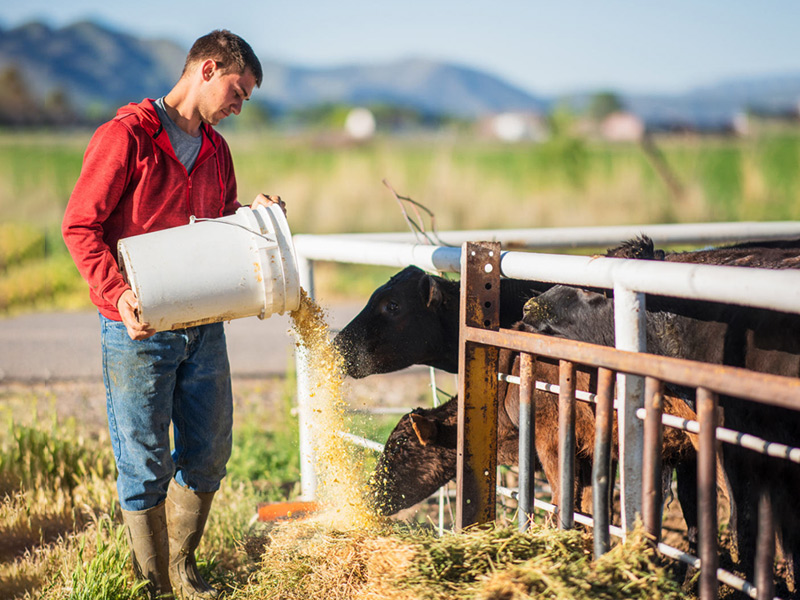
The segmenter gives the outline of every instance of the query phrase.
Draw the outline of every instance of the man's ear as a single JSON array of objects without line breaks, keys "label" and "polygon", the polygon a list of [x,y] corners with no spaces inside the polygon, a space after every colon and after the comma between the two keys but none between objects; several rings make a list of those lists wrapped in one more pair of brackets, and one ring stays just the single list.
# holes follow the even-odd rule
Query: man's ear
[{"label": "man's ear", "polygon": [[419,287],[422,298],[428,308],[438,308],[442,303],[444,299],[442,290],[438,280],[434,277],[428,274],[424,274],[419,283]]},{"label": "man's ear", "polygon": [[205,82],[211,80],[218,68],[217,64],[215,60],[209,58],[202,62],[200,66],[201,74]]},{"label": "man's ear", "polygon": [[431,443],[436,441],[437,425],[435,420],[429,418],[419,414],[411,413],[410,416],[412,427],[421,445],[426,446]]}]

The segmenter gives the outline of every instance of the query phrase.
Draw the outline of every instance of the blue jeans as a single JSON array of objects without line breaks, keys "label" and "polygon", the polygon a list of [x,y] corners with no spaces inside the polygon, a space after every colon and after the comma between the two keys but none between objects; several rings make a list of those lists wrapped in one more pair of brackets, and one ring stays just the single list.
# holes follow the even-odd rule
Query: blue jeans
[{"label": "blue jeans", "polygon": [[[118,472],[117,486],[121,507],[129,511],[145,510],[161,503],[165,498],[171,477],[183,486],[199,492],[216,492],[225,473],[232,446],[232,397],[229,365],[223,323],[218,323],[158,333],[145,340],[131,341],[123,324],[101,316],[103,366],[110,436]],[[174,450],[170,453],[169,423],[173,426]]]}]

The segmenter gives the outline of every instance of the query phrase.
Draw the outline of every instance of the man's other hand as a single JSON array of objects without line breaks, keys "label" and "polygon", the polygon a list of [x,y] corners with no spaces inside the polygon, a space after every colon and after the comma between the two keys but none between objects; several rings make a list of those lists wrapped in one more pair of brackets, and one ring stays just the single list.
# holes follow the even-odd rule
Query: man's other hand
[{"label": "man's other hand", "polygon": [[262,193],[257,196],[253,201],[250,206],[253,210],[259,206],[263,206],[266,207],[273,204],[277,204],[283,211],[286,216],[286,206],[284,201],[279,196],[275,195],[268,195]]},{"label": "man's other hand", "polygon": [[120,297],[117,304],[117,308],[120,314],[123,323],[126,327],[129,337],[133,340],[141,340],[149,338],[157,332],[150,327],[148,323],[140,323],[138,317],[138,301],[132,290],[128,289]]}]

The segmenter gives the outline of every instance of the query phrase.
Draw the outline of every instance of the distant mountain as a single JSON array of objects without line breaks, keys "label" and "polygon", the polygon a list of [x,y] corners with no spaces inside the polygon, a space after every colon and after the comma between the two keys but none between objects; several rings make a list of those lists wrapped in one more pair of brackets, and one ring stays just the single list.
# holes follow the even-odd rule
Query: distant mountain
[{"label": "distant mountain", "polygon": [[36,96],[42,97],[56,89],[62,89],[76,106],[87,107],[97,105],[115,106],[154,95],[166,93],[180,74],[187,51],[173,42],[162,40],[145,40],[89,22],[79,22],[60,29],[54,29],[41,23],[33,22],[10,30],[0,32],[0,70],[14,65],[23,75],[26,83]]},{"label": "distant mountain", "polygon": [[625,98],[626,105],[632,111],[638,114],[651,124],[682,122],[712,128],[729,124],[736,114],[748,109],[770,113],[797,112],[800,99],[800,72],[794,74],[734,79],[707,86],[692,89],[682,95],[668,96],[629,96]]},{"label": "distant mountain", "polygon": [[[58,29],[34,22],[8,30],[0,29],[0,73],[9,67],[15,67],[34,96],[41,99],[55,91],[63,92],[74,107],[97,114],[114,109],[122,104],[166,93],[179,77],[187,49],[169,40],[144,39],[86,20]],[[594,91],[555,98],[535,96],[491,74],[464,66],[422,59],[410,59],[380,64],[371,64],[312,69],[263,60],[264,83],[253,99],[268,104],[279,112],[327,103],[367,104],[380,103],[414,109],[427,114],[477,117],[484,114],[516,110],[548,111],[556,102],[567,102],[576,107],[586,106]],[[748,107],[774,112],[796,110],[800,94],[800,72],[781,76],[741,78],[691,90],[681,95],[629,95],[618,89],[623,104],[651,124],[673,123],[709,127],[727,124],[736,113]]]},{"label": "distant mountain", "polygon": [[536,97],[491,75],[471,68],[422,59],[409,59],[389,63],[369,65],[352,65],[326,69],[312,69],[293,67],[273,62],[264,63],[265,77],[261,95],[279,107],[303,107],[326,102],[356,104],[382,103],[413,108],[427,113],[474,117],[484,114],[513,110],[544,111],[550,103],[545,99]]},{"label": "distant mountain", "polygon": [[[102,105],[113,107],[148,96],[156,96],[167,92],[178,78],[188,49],[165,40],[146,40],[91,22],[81,22],[59,29],[53,29],[41,23],[31,23],[6,31],[0,30],[0,70],[14,65],[22,72],[29,87],[40,97],[59,87],[77,106]],[[383,103],[418,109],[423,112],[473,117],[483,113],[510,110],[543,110],[548,103],[489,74],[465,67],[424,60],[407,60],[387,64],[362,66],[356,65],[327,69],[312,69],[289,66],[272,61],[264,61],[265,81],[253,97],[285,110],[332,102],[356,104]]]}]

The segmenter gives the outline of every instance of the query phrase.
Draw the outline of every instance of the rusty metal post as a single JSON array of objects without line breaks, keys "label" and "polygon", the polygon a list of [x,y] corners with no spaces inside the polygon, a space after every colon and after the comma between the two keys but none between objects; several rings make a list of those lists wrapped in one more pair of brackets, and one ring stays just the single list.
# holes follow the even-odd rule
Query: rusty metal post
[{"label": "rusty metal post", "polygon": [[711,600],[718,598],[718,587],[717,570],[718,566],[717,531],[716,460],[717,442],[716,437],[717,415],[717,395],[705,388],[699,387],[697,391],[697,411],[699,426],[698,479],[698,505],[700,573],[699,588],[701,600]]},{"label": "rusty metal post", "polygon": [[657,544],[661,537],[662,515],[662,454],[663,432],[662,418],[663,410],[663,385],[661,381],[651,377],[647,377],[645,383],[645,401],[646,417],[644,427],[643,484],[642,506],[643,522],[646,531],[652,538],[653,543]]},{"label": "rusty metal post", "polygon": [[756,548],[755,582],[758,600],[772,600],[774,596],[774,587],[773,570],[775,550],[775,533],[772,503],[768,487],[762,481],[762,486],[759,492],[758,511],[758,528]]},{"label": "rusty metal post", "polygon": [[574,525],[575,485],[575,450],[576,446],[575,423],[575,370],[574,363],[560,359],[559,364],[559,436],[560,501],[559,506],[559,517],[558,521],[560,529],[571,529]]},{"label": "rusty metal post", "polygon": [[533,397],[535,384],[534,371],[534,357],[528,353],[521,353],[520,358],[519,424],[519,463],[518,526],[521,532],[527,531],[533,514],[535,457],[535,413],[533,405]]},{"label": "rusty metal post", "polygon": [[464,330],[469,327],[499,330],[500,244],[495,242],[466,243],[462,246],[461,273],[459,368],[459,392],[458,407],[456,530],[461,530],[469,525],[494,521],[496,517],[497,415],[497,393],[498,351],[496,347],[482,345],[467,341]]},{"label": "rusty metal post", "polygon": [[608,369],[600,368],[598,372],[598,382],[595,430],[595,459],[593,464],[592,483],[594,526],[593,532],[594,554],[596,559],[610,549],[610,526],[611,454],[613,415],[614,373]]}]

